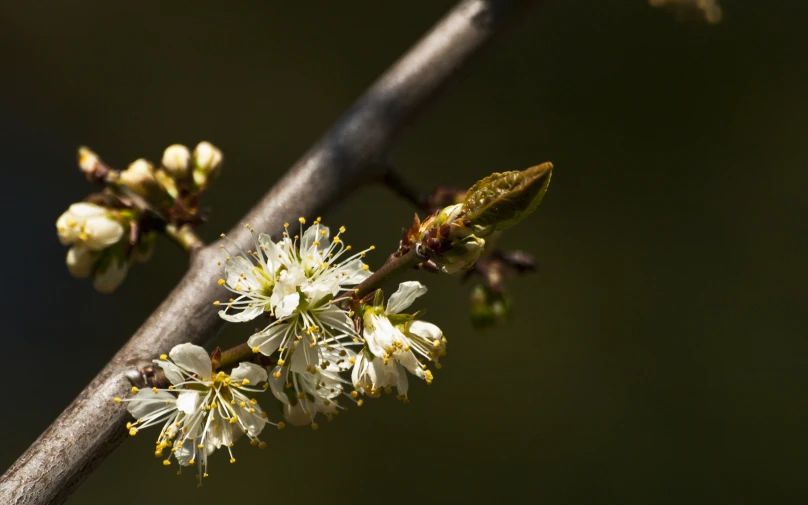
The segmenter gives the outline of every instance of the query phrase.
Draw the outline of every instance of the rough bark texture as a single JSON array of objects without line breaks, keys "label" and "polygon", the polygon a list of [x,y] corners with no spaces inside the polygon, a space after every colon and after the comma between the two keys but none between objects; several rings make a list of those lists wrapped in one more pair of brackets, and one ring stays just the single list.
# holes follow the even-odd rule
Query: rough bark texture
[{"label": "rough bark texture", "polygon": [[[244,223],[275,235],[280,234],[284,221],[292,221],[299,216],[316,216],[352,191],[384,164],[397,135],[493,37],[539,1],[469,0],[461,2],[420,41],[386,72],[285,175],[230,234],[230,238],[246,249],[252,241]],[[205,343],[222,324],[211,302],[228,296],[216,282],[221,274],[219,244],[213,244],[194,254],[189,270],[180,283],[113,359],[0,479],[0,504],[51,505],[63,503],[71,493],[125,437],[126,409],[112,402],[113,397],[126,395],[131,386],[125,374],[136,362],[150,359],[183,342]]]}]

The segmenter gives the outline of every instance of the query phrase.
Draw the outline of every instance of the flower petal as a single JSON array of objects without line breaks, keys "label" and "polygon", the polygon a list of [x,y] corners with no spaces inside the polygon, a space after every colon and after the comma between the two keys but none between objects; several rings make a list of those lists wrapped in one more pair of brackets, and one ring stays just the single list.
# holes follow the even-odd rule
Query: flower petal
[{"label": "flower petal", "polygon": [[258,348],[260,353],[264,355],[269,356],[277,350],[283,342],[284,336],[290,328],[289,323],[272,324],[264,330],[251,336],[248,340],[248,344],[253,349]]},{"label": "flower petal", "polygon": [[267,373],[265,368],[253,363],[243,362],[231,372],[230,376],[232,381],[241,383],[246,379],[249,384],[255,385],[267,381]]},{"label": "flower petal", "polygon": [[386,314],[396,314],[409,307],[415,299],[421,296],[427,292],[427,287],[416,281],[407,281],[400,284],[398,290],[390,296],[387,305]]},{"label": "flower petal", "polygon": [[165,360],[154,360],[155,363],[163,369],[164,373],[169,380],[173,385],[177,385],[183,382],[185,382],[185,378],[180,368],[175,364]]},{"label": "flower petal", "polygon": [[230,322],[246,322],[254,319],[260,316],[265,311],[263,306],[252,306],[254,307],[249,307],[239,312],[233,313],[227,313],[226,309],[218,311],[218,315],[223,319]]},{"label": "flower petal", "polygon": [[299,293],[295,293],[284,296],[274,310],[275,318],[282,319],[291,315],[298,308],[300,297]]},{"label": "flower petal", "polygon": [[210,356],[202,347],[188,343],[176,345],[168,354],[175,363],[186,370],[196,374],[203,380],[208,380],[212,375],[212,366]]},{"label": "flower petal", "polygon": [[[132,416],[137,419],[143,418],[160,410],[166,410],[167,413],[172,410],[176,410],[175,395],[165,391],[159,391],[155,393],[150,389],[142,389],[128,402],[127,409]],[[172,402],[168,404],[165,402]]]},{"label": "flower petal", "polygon": [[189,415],[194,413],[199,406],[201,398],[200,392],[195,390],[182,390],[177,399],[177,408],[184,413]]}]

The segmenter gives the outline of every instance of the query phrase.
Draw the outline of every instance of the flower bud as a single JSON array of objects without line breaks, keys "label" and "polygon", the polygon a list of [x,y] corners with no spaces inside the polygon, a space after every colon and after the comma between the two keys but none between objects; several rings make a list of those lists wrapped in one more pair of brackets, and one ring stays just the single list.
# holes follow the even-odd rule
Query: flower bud
[{"label": "flower bud", "polygon": [[186,177],[189,170],[191,155],[187,147],[180,144],[174,144],[165,149],[162,160],[162,166],[170,175],[176,179],[181,179]]},{"label": "flower bud", "polygon": [[204,187],[217,176],[222,164],[223,158],[222,151],[207,141],[203,141],[197,145],[193,153],[194,163],[194,170],[193,175],[196,185],[201,188]]},{"label": "flower bud", "polygon": [[128,188],[142,196],[147,196],[152,192],[159,187],[154,175],[154,168],[146,159],[139,159],[130,164],[128,168],[120,173],[119,180]]},{"label": "flower bud", "polygon": [[482,284],[478,284],[473,289],[470,295],[470,316],[472,325],[479,328],[502,324],[506,322],[511,310],[511,301],[509,296],[504,293],[497,293],[491,290]]},{"label": "flower bud", "polygon": [[81,171],[89,178],[94,177],[100,164],[100,159],[93,151],[86,147],[81,146],[78,151],[78,164]]},{"label": "flower bud", "polygon": [[90,276],[100,253],[81,245],[75,245],[68,250],[66,258],[66,262],[68,269],[72,275],[78,278],[85,278]]},{"label": "flower bud", "polygon": [[123,226],[109,214],[108,210],[103,207],[89,203],[77,203],[70,206],[68,210],[59,217],[56,223],[58,236],[63,245],[71,245],[75,243],[82,243],[91,250],[100,250],[119,241],[124,231]]},{"label": "flower bud", "polygon": [[129,267],[122,257],[111,256],[104,259],[109,261],[100,261],[98,268],[94,274],[93,279],[93,284],[96,290],[104,294],[112,293],[122,283],[126,276]]},{"label": "flower bud", "polygon": [[469,270],[474,266],[484,249],[485,245],[485,240],[472,235],[453,243],[452,248],[436,257],[432,259],[440,268],[442,272],[452,274],[462,270]]}]

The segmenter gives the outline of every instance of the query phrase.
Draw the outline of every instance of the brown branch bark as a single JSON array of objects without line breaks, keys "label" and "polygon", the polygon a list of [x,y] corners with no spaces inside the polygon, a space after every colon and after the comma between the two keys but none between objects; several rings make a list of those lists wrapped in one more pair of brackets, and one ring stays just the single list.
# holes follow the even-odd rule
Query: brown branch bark
[{"label": "brown branch bark", "polygon": [[[252,240],[245,224],[275,235],[281,233],[283,223],[299,217],[318,215],[352,191],[378,167],[383,166],[399,133],[495,36],[540,0],[465,0],[460,3],[367,90],[327,133],[304,155],[228,235],[245,250]],[[197,251],[192,257],[189,270],[181,282],[112,360],[0,479],[0,504],[56,505],[64,502],[70,494],[126,436],[125,424],[129,414],[111,399],[125,394],[131,388],[125,373],[134,363],[160,354],[183,342],[206,343],[222,324],[212,303],[225,295],[215,281],[221,274],[221,251],[216,243]]]}]

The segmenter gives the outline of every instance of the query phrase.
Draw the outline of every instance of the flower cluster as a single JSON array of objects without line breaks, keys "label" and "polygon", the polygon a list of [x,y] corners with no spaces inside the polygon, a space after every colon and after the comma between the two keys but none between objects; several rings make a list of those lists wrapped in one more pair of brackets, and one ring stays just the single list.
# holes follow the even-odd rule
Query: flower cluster
[{"label": "flower cluster", "polygon": [[426,363],[440,367],[439,358],[446,353],[446,340],[438,327],[402,312],[428,290],[420,282],[403,282],[385,305],[382,290],[376,290],[372,300],[356,298],[356,288],[373,274],[363,259],[373,246],[355,253],[343,240],[344,226],[335,235],[318,219],[304,231],[305,219],[300,218],[300,232],[293,235],[288,226],[278,242],[267,235],[253,233],[254,250],[242,251],[234,245],[225,245],[224,276],[218,283],[234,294],[227,302],[217,302],[220,317],[231,322],[247,322],[265,316],[270,322],[248,339],[250,357],[261,364],[243,361],[229,373],[217,370],[220,364],[200,347],[182,343],[156,361],[170,383],[168,388],[134,389],[132,398],[115,400],[128,403],[128,410],[137,420],[126,427],[132,435],[145,428],[160,424],[155,453],[168,466],[174,459],[182,466],[196,465],[200,481],[207,476],[209,454],[224,446],[230,453],[230,462],[235,462],[231,447],[244,434],[253,445],[266,446],[258,437],[266,424],[272,424],[251,394],[269,389],[279,402],[284,420],[295,425],[308,425],[318,430],[318,413],[330,420],[342,410],[341,399],[362,405],[361,395],[377,397],[396,388],[398,398],[407,401],[408,373],[431,384],[433,376]]},{"label": "flower cluster", "polygon": [[[266,387],[267,374],[265,368],[252,363],[241,363],[229,374],[222,371],[215,372],[210,357],[203,348],[190,344],[182,344],[173,348],[168,355],[153,361],[160,367],[171,384],[167,389],[132,389],[134,396],[128,399],[115,398],[116,402],[128,402],[128,410],[137,421],[127,424],[130,435],[135,435],[142,429],[155,425],[162,425],[156,444],[155,457],[164,457],[163,464],[169,466],[173,458],[182,466],[197,466],[199,480],[207,476],[208,458],[211,453],[224,446],[228,449],[231,464],[236,462],[231,448],[240,436],[246,436],[252,444],[263,448],[267,445],[258,438],[267,423],[283,428],[283,423],[271,423],[255,399],[250,397],[248,393],[263,392]],[[263,383],[265,387],[255,387]]]},{"label": "flower cluster", "polygon": [[111,209],[92,203],[75,203],[59,217],[56,223],[58,236],[62,244],[71,246],[65,259],[69,270],[75,277],[81,278],[92,277],[94,286],[98,291],[106,293],[114,291],[125,277],[131,261],[144,261],[150,254],[153,240],[142,240],[135,249],[124,239],[125,233],[129,228],[133,214],[124,210]]},{"label": "flower cluster", "polygon": [[109,167],[93,152],[84,146],[78,150],[78,165],[88,180],[104,186],[103,192],[90,195],[85,202],[73,204],[56,222],[59,239],[65,245],[71,246],[66,260],[69,271],[78,278],[92,277],[95,288],[102,293],[112,292],[121,284],[133,263],[146,261],[151,255],[157,231],[187,227],[200,222],[196,206],[199,195],[219,173],[222,162],[222,152],[208,142],[200,142],[192,153],[183,145],[172,145],[165,150],[161,168],[156,169],[145,159],[137,159],[124,170],[118,171]]}]

